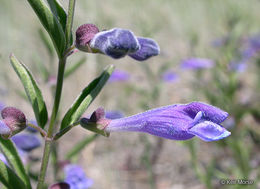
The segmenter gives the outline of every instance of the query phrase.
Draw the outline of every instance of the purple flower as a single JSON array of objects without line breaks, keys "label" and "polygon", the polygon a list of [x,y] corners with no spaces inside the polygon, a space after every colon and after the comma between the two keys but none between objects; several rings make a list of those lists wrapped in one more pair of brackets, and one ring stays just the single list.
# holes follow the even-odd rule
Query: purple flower
[{"label": "purple flower", "polygon": [[1,115],[3,119],[4,120],[0,120],[0,136],[1,134],[2,138],[7,139],[23,130],[24,129],[26,128],[26,118],[22,111],[19,110],[19,109],[12,107],[6,107],[1,111]]},{"label": "purple flower", "polygon": [[243,58],[245,59],[249,59],[254,56],[259,52],[260,52],[260,34],[254,36],[250,38],[249,38],[248,42],[247,47],[242,53]]},{"label": "purple flower", "polygon": [[160,48],[158,44],[154,40],[149,38],[137,37],[137,39],[140,45],[140,49],[137,51],[131,54],[129,54],[129,56],[136,60],[141,61],[147,60],[149,58],[153,56],[157,56],[160,52]]},{"label": "purple flower", "polygon": [[121,111],[115,110],[111,111],[106,111],[105,116],[107,119],[118,119],[124,117],[124,115]]},{"label": "purple flower", "polygon": [[87,177],[86,176],[83,169],[79,166],[75,164],[67,164],[64,169],[65,175],[65,179],[64,181],[70,185],[70,189],[86,189],[92,186],[94,181]]},{"label": "purple flower", "polygon": [[130,53],[133,53],[139,50],[140,46],[137,39],[131,31],[129,30],[122,29],[118,28],[115,28],[110,30],[97,33],[91,41],[90,43],[90,47],[94,49],[98,50],[107,55],[111,57],[116,59],[121,58]]},{"label": "purple flower", "polygon": [[18,148],[26,152],[29,152],[39,147],[40,145],[41,147],[41,142],[38,137],[32,134],[25,134],[21,133],[23,134],[19,134],[12,137],[13,142],[15,143]]},{"label": "purple flower", "polygon": [[168,82],[174,82],[178,79],[178,75],[172,71],[167,71],[163,73],[161,77],[163,81]]},{"label": "purple flower", "polygon": [[130,76],[128,72],[120,70],[118,70],[116,69],[111,75],[109,79],[109,82],[118,82],[125,81],[129,80]]},{"label": "purple flower", "polygon": [[229,63],[228,68],[228,69],[239,73],[244,73],[242,72],[246,71],[247,67],[247,65],[245,61],[237,61],[239,62],[235,61],[233,61]]},{"label": "purple flower", "polygon": [[214,67],[215,63],[212,60],[203,58],[189,58],[191,59],[187,59],[183,61],[182,62],[181,67],[184,69],[194,70],[198,70],[203,69],[210,68]]},{"label": "purple flower", "polygon": [[91,24],[84,24],[77,29],[76,34],[76,42],[75,46],[80,50],[85,52],[98,53],[102,53],[115,59],[118,59],[128,55],[134,59],[139,61],[143,61],[151,57],[159,54],[160,49],[158,45],[154,40],[147,38],[140,37],[136,37],[132,31],[124,29],[119,28],[115,28],[99,32],[99,29],[95,25]]},{"label": "purple flower", "polygon": [[222,139],[232,134],[219,124],[224,121],[228,116],[228,113],[223,111],[216,107],[206,104],[199,102],[193,102],[188,104],[182,104],[172,105],[154,109],[132,116],[124,118],[107,121],[108,124],[106,125],[104,130],[107,132],[120,132],[126,131],[143,132],[151,134],[156,136],[174,140],[186,140],[196,136],[205,141],[213,141]]}]

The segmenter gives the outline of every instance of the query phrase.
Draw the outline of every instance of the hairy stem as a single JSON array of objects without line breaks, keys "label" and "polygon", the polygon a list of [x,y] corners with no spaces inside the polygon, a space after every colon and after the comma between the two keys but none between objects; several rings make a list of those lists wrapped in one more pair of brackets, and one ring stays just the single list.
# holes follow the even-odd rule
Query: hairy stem
[{"label": "hairy stem", "polygon": [[54,137],[53,136],[53,140],[57,140],[65,134],[74,127],[78,125],[79,125],[80,122],[78,121],[74,123],[61,130],[60,132],[56,133]]},{"label": "hairy stem", "polygon": [[[52,112],[51,116],[48,130],[47,134],[47,138],[52,138],[53,133],[55,129],[54,127],[56,120],[57,115],[59,108],[60,100],[62,92],[63,81],[64,77],[65,66],[66,64],[67,54],[64,54],[62,58],[59,60],[59,64],[57,80],[55,96]],[[47,168],[50,155],[51,147],[51,146],[53,142],[52,140],[46,140],[45,143],[44,151],[42,161],[40,173],[38,180],[38,182],[37,189],[43,189],[44,187],[44,182]],[[66,48],[69,49],[70,45],[71,27],[72,29],[73,20],[75,5],[76,0],[70,0],[69,3],[68,14],[67,19],[65,37],[66,35],[66,44],[67,42]]]},{"label": "hairy stem", "polygon": [[[54,130],[54,126],[57,114],[59,107],[61,94],[62,90],[63,82],[63,78],[65,67],[66,62],[66,58],[60,60],[59,63],[58,73],[56,89],[54,103],[52,112],[49,126],[48,130],[47,135],[48,138],[52,138],[52,135]],[[46,140],[45,143],[44,152],[42,160],[41,168],[40,173],[38,180],[38,182],[37,189],[42,189],[44,184],[44,181],[46,173],[48,163],[49,159],[50,152],[52,141]]]}]

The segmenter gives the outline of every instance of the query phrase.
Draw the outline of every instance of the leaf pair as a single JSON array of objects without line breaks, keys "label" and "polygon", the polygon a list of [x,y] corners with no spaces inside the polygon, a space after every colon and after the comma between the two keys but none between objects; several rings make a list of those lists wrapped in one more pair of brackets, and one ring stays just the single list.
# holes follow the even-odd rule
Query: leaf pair
[{"label": "leaf pair", "polygon": [[28,1],[44,27],[49,34],[59,57],[60,58],[62,57],[64,52],[66,49],[67,44],[72,44],[72,37],[69,42],[66,42],[65,31],[66,25],[67,15],[65,11],[62,7],[57,0],[49,0],[47,1],[50,7],[50,9],[47,5],[44,1],[45,0],[26,0]]}]

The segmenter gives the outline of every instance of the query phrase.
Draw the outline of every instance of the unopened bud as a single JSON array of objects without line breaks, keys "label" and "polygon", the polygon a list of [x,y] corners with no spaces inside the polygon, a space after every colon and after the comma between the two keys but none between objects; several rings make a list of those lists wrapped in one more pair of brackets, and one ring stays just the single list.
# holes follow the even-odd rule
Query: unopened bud
[{"label": "unopened bud", "polygon": [[7,107],[2,110],[1,115],[3,119],[0,123],[0,134],[3,138],[7,139],[23,130],[24,129],[26,128],[26,118],[22,111],[19,110],[19,109],[12,107]]},{"label": "unopened bud", "polygon": [[99,31],[99,29],[93,24],[84,24],[79,27],[76,32],[76,46],[79,50],[87,52],[91,52],[91,50],[89,46],[89,43]]},{"label": "unopened bud", "polygon": [[106,118],[105,117],[105,112],[103,108],[98,108],[97,110],[93,112],[90,118],[91,119],[85,118],[81,118],[80,121],[80,125],[84,128],[89,130],[98,134],[100,134],[107,137],[109,136],[109,133],[105,131],[104,132],[105,127],[109,124],[111,120]]}]

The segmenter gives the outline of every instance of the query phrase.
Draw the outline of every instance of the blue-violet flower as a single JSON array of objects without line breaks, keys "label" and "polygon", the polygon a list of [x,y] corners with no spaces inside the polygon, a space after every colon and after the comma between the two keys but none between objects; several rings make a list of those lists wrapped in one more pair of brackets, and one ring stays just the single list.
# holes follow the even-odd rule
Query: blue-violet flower
[{"label": "blue-violet flower", "polygon": [[128,55],[134,59],[139,61],[143,61],[151,57],[159,54],[160,50],[159,46],[153,39],[140,37],[136,37],[132,31],[124,29],[119,28],[115,28],[99,32],[99,29],[95,25],[91,24],[84,24],[77,29],[76,34],[76,42],[75,46],[80,50],[85,52],[98,53],[102,53],[106,55],[116,59],[121,58]]},{"label": "blue-violet flower", "polygon": [[174,140],[186,140],[192,138],[196,136],[205,141],[213,141],[222,139],[232,134],[219,124],[224,121],[228,116],[228,113],[218,108],[204,103],[198,102],[193,102],[188,104],[182,104],[172,105],[154,109],[132,116],[119,119],[110,120],[104,128],[105,132],[119,132],[126,131],[143,132],[151,134],[156,136]]},{"label": "blue-violet flower", "polygon": [[130,53],[133,53],[140,49],[140,46],[136,38],[133,33],[129,30],[119,28],[115,28],[110,30],[97,33],[91,41],[90,43],[90,47],[94,49],[98,50],[107,55],[111,57],[116,59],[121,58]]},{"label": "blue-violet flower", "polygon": [[181,66],[183,69],[192,70],[197,70],[210,68],[214,67],[215,63],[212,60],[203,58],[189,58],[191,59],[187,59],[183,61],[182,62]]},{"label": "blue-violet flower", "polygon": [[109,79],[109,82],[120,82],[129,80],[130,76],[130,74],[128,72],[116,69],[117,70],[114,70]]},{"label": "blue-violet flower", "polygon": [[84,171],[79,165],[73,164],[69,164],[64,167],[65,176],[65,180],[64,181],[70,185],[70,189],[86,189],[92,186],[93,184],[93,180],[87,177]]},{"label": "blue-violet flower", "polygon": [[160,51],[160,48],[158,44],[154,40],[149,38],[137,37],[137,39],[140,45],[140,49],[133,53],[129,54],[130,57],[136,60],[141,61],[147,60],[149,58],[153,56],[155,56],[159,55]]},{"label": "blue-violet flower", "polygon": [[106,111],[105,116],[107,119],[118,119],[124,117],[124,115],[121,111],[117,110],[112,110],[110,111]]},{"label": "blue-violet flower", "polygon": [[162,80],[165,82],[176,82],[174,81],[178,80],[178,75],[172,71],[169,70],[169,71],[164,72],[161,76]]},{"label": "blue-violet flower", "polygon": [[18,148],[26,152],[29,152],[39,147],[40,145],[41,147],[41,142],[37,136],[32,134],[22,133],[20,134],[18,134],[12,137],[12,141],[15,143]]}]

